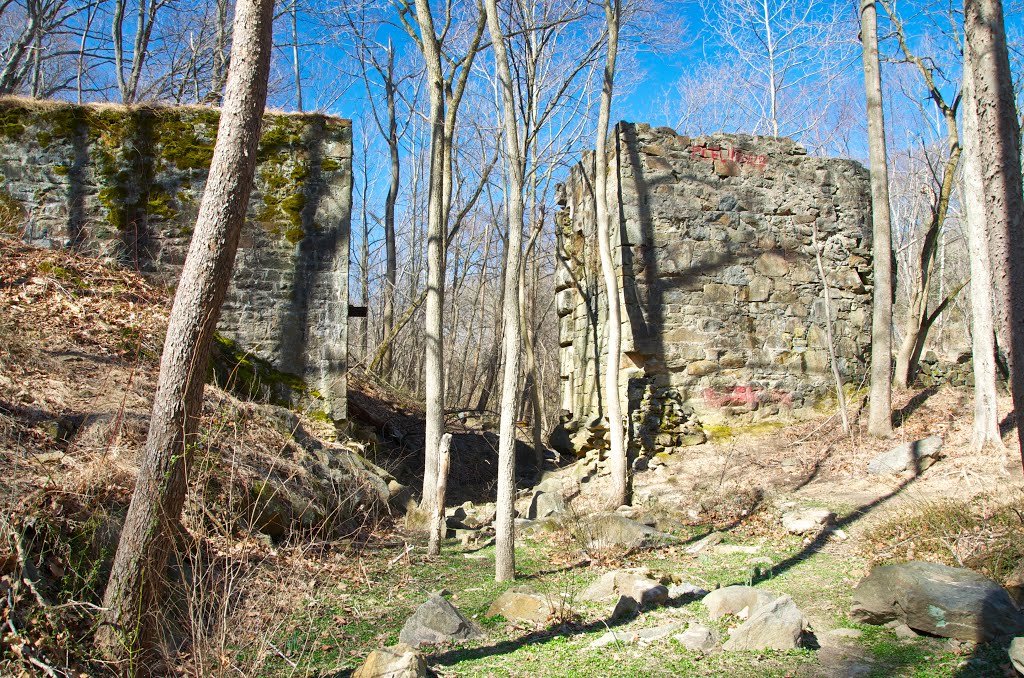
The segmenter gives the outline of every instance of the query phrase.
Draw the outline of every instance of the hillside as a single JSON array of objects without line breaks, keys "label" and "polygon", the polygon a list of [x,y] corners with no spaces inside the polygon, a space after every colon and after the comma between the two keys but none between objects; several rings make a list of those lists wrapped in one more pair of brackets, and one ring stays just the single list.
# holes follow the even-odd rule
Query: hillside
[{"label": "hillside", "polygon": [[[488,606],[509,584],[495,584],[487,527],[472,522],[493,498],[495,436],[450,419],[455,438],[449,506],[451,538],[439,559],[425,556],[419,536],[404,529],[399,518],[422,473],[422,422],[417,402],[358,376],[349,382],[351,424],[343,430],[275,405],[245,401],[232,392],[232,370],[220,363],[206,395],[199,450],[172,574],[172,599],[165,636],[168,662],[155,668],[157,675],[348,676],[373,649],[396,642],[404,622],[430,592],[442,589],[486,634],[463,645],[450,642],[422,649],[435,675],[948,676],[1011,675],[1003,639],[989,644],[965,643],[856,622],[850,618],[851,590],[874,564],[917,559],[967,567],[1018,588],[1024,540],[1024,500],[1019,463],[968,450],[970,391],[963,389],[928,389],[899,396],[897,441],[870,441],[862,434],[858,417],[852,437],[843,436],[835,417],[789,425],[718,429],[709,443],[655,458],[635,478],[636,507],[621,515],[632,524],[654,527],[664,540],[616,544],[594,524],[607,475],[598,454],[545,472],[539,491],[561,495],[548,517],[519,521],[518,578],[548,600],[549,614],[534,622],[487,615]],[[103,664],[92,655],[90,634],[144,438],[171,292],[151,286],[140,276],[91,259],[0,239],[0,606],[5,625],[0,673],[14,675],[120,675],[124,668]],[[678,639],[642,640],[649,629],[706,625],[719,637],[734,634],[741,618],[710,619],[694,591],[736,584],[791,596],[809,622],[808,643],[796,650],[694,651]],[[669,601],[617,618],[606,603],[586,601],[586,589],[606,572],[636,567],[675,591]],[[895,444],[931,435],[945,438],[937,463],[922,473],[870,475],[868,460]],[[833,523],[796,535],[784,526],[782,515],[822,507],[835,514]],[[530,471],[523,471],[519,509],[525,518],[539,502]],[[1016,450],[1016,433],[1007,419],[1007,447]],[[612,627],[618,635],[609,646],[597,643]]]}]

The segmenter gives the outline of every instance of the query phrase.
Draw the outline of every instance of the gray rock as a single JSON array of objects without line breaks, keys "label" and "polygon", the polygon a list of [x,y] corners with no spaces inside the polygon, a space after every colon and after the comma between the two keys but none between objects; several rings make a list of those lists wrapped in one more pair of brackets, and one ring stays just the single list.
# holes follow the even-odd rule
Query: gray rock
[{"label": "gray rock", "polygon": [[685,550],[688,555],[696,555],[710,547],[719,544],[722,540],[724,535],[719,532],[713,532],[698,541],[688,546]]},{"label": "gray rock", "polygon": [[615,621],[628,619],[634,617],[639,611],[640,606],[637,600],[630,596],[624,595],[620,595],[611,615],[611,620]]},{"label": "gray rock", "polygon": [[1013,666],[1019,673],[1024,674],[1024,637],[1017,637],[1012,640],[1008,650],[1009,657]]},{"label": "gray rock", "polygon": [[897,620],[916,630],[940,636],[984,643],[1004,633],[1012,632],[1024,626],[1024,620],[1006,590],[988,578],[970,570],[931,563],[913,562],[876,567],[854,588],[851,618],[864,623],[881,624]]},{"label": "gray rock", "polygon": [[863,636],[863,631],[852,628],[837,628],[828,632],[828,635],[836,638],[853,639],[859,638]]},{"label": "gray rock", "polygon": [[698,624],[692,624],[682,633],[675,635],[674,639],[678,641],[685,649],[707,653],[713,651],[718,645],[718,640],[714,631],[705,626]]},{"label": "gray rock", "polygon": [[585,520],[583,526],[584,534],[588,535],[588,547],[593,549],[610,547],[635,548],[658,539],[672,539],[671,535],[663,534],[651,527],[625,517],[616,513],[602,513]]},{"label": "gray rock", "polygon": [[609,631],[594,641],[590,643],[590,648],[601,648],[616,643],[620,644],[631,645],[638,642],[640,638],[639,633],[632,631],[627,632],[625,631],[617,632]]},{"label": "gray rock", "polygon": [[892,629],[897,638],[903,640],[908,640],[917,638],[920,636],[911,627],[902,622],[895,625]]},{"label": "gray rock", "polygon": [[943,439],[939,436],[932,436],[924,439],[902,444],[874,457],[869,463],[867,469],[870,474],[879,474],[898,473],[908,470],[923,471],[935,462],[937,456],[943,445]]},{"label": "gray rock", "polygon": [[641,630],[638,632],[640,643],[650,643],[667,637],[679,630],[683,624],[676,622]]},{"label": "gray rock", "polygon": [[591,584],[581,595],[583,601],[600,602],[615,599],[619,596],[626,596],[632,598],[644,606],[664,604],[668,598],[668,589],[658,582],[647,577],[642,571],[616,570],[604,574]]},{"label": "gray rock", "polygon": [[433,644],[455,640],[468,640],[483,635],[473,622],[464,615],[457,608],[444,598],[435,594],[422,604],[406,622],[401,631],[399,638],[401,642],[414,647],[419,647],[425,644]]},{"label": "gray rock", "polygon": [[541,519],[562,514],[566,509],[566,504],[562,495],[556,492],[538,491],[533,496],[527,517],[531,519]]},{"label": "gray rock", "polygon": [[530,587],[523,586],[513,588],[506,591],[493,601],[485,615],[489,617],[500,615],[511,621],[526,621],[534,623],[545,623],[553,612],[546,597],[538,593]]},{"label": "gray rock", "polygon": [[686,597],[701,598],[705,597],[709,592],[704,589],[688,583],[683,583],[670,586],[668,592],[669,597],[674,599]]},{"label": "gray rock", "polygon": [[758,610],[774,601],[778,597],[766,591],[752,587],[744,586],[730,586],[713,591],[703,598],[702,603],[707,609],[712,620],[718,619],[728,614],[737,616],[746,609],[748,617]]},{"label": "gray rock", "polygon": [[376,650],[370,653],[364,663],[352,674],[352,678],[427,678],[427,663],[424,657],[412,647],[403,643]]},{"label": "gray rock", "polygon": [[816,530],[832,522],[835,518],[835,514],[827,509],[817,508],[812,508],[788,512],[782,515],[782,522],[783,526],[788,532],[799,535],[808,532]]},{"label": "gray rock", "polygon": [[770,603],[757,609],[744,623],[734,630],[729,639],[723,646],[726,651],[772,649],[787,650],[799,647],[802,635],[808,626],[807,620],[788,595],[783,595]]}]

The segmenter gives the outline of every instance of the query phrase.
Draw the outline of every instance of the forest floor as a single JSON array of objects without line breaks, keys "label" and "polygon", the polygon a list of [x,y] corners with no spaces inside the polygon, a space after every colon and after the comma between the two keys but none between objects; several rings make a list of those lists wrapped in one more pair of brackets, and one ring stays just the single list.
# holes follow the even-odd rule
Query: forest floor
[{"label": "forest floor", "polygon": [[[273,541],[245,524],[225,524],[225,514],[198,481],[186,511],[196,547],[178,562],[194,585],[174,601],[179,618],[166,637],[178,650],[163,671],[168,675],[225,676],[348,676],[372,650],[396,642],[403,623],[430,592],[439,590],[486,631],[482,640],[425,648],[431,671],[441,676],[1015,676],[1000,642],[980,646],[924,636],[901,640],[889,629],[853,623],[849,617],[852,589],[874,564],[919,558],[970,567],[1002,582],[1024,552],[1024,488],[1008,397],[1000,398],[1008,455],[970,451],[971,391],[941,387],[897,394],[894,440],[871,440],[854,410],[852,435],[843,434],[837,416],[713,439],[634,477],[638,511],[674,517],[674,541],[645,549],[594,552],[584,544],[577,526],[598,504],[608,479],[599,476],[586,483],[564,517],[517,539],[517,582],[495,584],[493,546],[470,548],[449,540],[440,557],[427,557],[420,536],[405,531],[396,516],[381,515],[346,528],[343,535],[298,533]],[[122,670],[96,660],[89,641],[109,561],[110,521],[128,505],[145,429],[171,293],[149,287],[136,274],[0,238],[0,589],[0,675],[41,675],[38,660],[62,676],[116,675]],[[692,652],[670,638],[645,645],[590,646],[612,626],[608,606],[584,602],[579,594],[605,571],[623,567],[647,567],[656,575],[706,588],[744,583],[791,596],[812,624],[813,646],[795,651]],[[276,410],[209,387],[202,424],[217,475],[197,475],[203,481],[250,472],[296,446],[273,420]],[[355,421],[341,440],[415,486],[422,423],[416,402],[356,378],[350,396]],[[459,428],[450,503],[489,501],[493,488],[493,434]],[[919,475],[870,476],[867,461],[895,443],[943,435],[941,459]],[[543,626],[518,624],[484,616],[491,601],[510,586],[528,584],[555,602],[556,614]],[[729,623],[709,620],[700,601],[679,600],[614,626],[627,632],[674,622],[700,621],[725,634]],[[810,537],[791,535],[781,526],[780,514],[795,507],[826,507],[837,514],[835,528]],[[723,534],[722,544],[692,555],[685,548],[715,530]],[[15,585],[27,562],[44,585],[34,592]],[[302,424],[314,435],[330,436],[320,423],[302,416]]]}]

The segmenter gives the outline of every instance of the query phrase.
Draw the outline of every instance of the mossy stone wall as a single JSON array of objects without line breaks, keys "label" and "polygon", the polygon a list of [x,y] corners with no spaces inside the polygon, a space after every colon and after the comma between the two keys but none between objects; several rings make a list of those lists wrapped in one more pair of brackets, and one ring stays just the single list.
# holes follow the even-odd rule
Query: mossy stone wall
[{"label": "mossy stone wall", "polygon": [[[71,247],[136,268],[158,283],[174,286],[185,258],[210,164],[220,116],[218,109],[202,107],[164,108],[73,105],[0,98],[0,231],[17,232],[27,241],[48,247]],[[264,119],[257,172],[230,290],[221,317],[220,332],[242,351],[255,355],[279,373],[283,384],[297,377],[306,385],[301,401],[318,400],[317,406],[334,419],[344,419],[348,293],[347,286],[352,175],[351,122],[327,116],[268,114]]]},{"label": "mossy stone wall", "polygon": [[[840,372],[854,388],[863,382],[869,355],[871,280],[869,173],[854,161],[812,157],[790,139],[718,134],[692,138],[668,129],[620,122],[609,142],[609,209],[622,308],[622,402],[628,403],[631,436],[643,446],[663,449],[692,443],[691,420],[731,427],[810,414],[834,401],[835,387],[830,368],[823,283],[814,254],[819,250],[830,292],[833,343]],[[562,189],[558,231],[560,263],[556,275],[556,306],[560,321],[561,406],[579,422],[603,416],[604,400],[600,385],[604,373],[607,311],[595,236],[594,156],[590,153],[571,173]]]}]

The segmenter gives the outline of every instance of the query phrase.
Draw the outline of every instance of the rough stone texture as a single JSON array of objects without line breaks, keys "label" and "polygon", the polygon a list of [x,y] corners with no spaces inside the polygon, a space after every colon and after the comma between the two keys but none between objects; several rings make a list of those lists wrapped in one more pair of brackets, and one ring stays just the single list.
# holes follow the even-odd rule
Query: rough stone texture
[{"label": "rough stone texture", "polygon": [[552,610],[546,597],[539,594],[531,588],[525,586],[514,588],[504,592],[491,604],[486,613],[488,617],[500,615],[511,621],[527,621],[535,623],[544,623],[550,617]]},{"label": "rough stone texture", "polygon": [[599,602],[615,599],[619,596],[626,596],[632,598],[642,605],[657,605],[664,604],[668,598],[668,589],[655,580],[648,578],[643,571],[616,570],[606,573],[593,582],[581,595],[581,600]]},{"label": "rough stone texture", "polygon": [[739,616],[745,609],[748,616],[775,600],[776,596],[766,591],[748,586],[730,586],[713,591],[703,598],[702,603],[707,609],[712,620],[718,619],[728,614]]},{"label": "rough stone texture", "polygon": [[772,649],[786,650],[799,648],[802,634],[808,626],[807,620],[788,595],[783,595],[770,603],[757,609],[747,620],[732,632],[729,639],[722,647],[726,650],[749,650]]},{"label": "rough stone texture", "polygon": [[897,473],[909,470],[914,470],[918,472],[925,470],[935,462],[935,458],[943,446],[943,439],[939,436],[931,436],[924,439],[902,444],[878,455],[869,462],[867,469],[870,474],[877,474]]},{"label": "rough stone texture", "polygon": [[407,644],[399,644],[371,652],[364,663],[352,674],[352,678],[424,678],[428,675],[426,658]]},{"label": "rough stone texture", "polygon": [[654,528],[640,523],[615,513],[603,513],[584,519],[582,524],[584,531],[588,538],[588,548],[604,548],[612,546],[626,548],[635,548],[650,540],[660,538],[671,539],[671,535],[663,535]]},{"label": "rough stone texture", "polygon": [[893,621],[902,622],[916,630],[940,636],[983,643],[1005,633],[1011,633],[1023,627],[1024,619],[1004,588],[982,575],[967,569],[950,567],[939,564],[913,561],[906,563],[876,567],[858,584],[853,593],[852,619],[863,623],[882,624]]},{"label": "rough stone texture", "polygon": [[714,650],[718,645],[718,640],[714,631],[705,626],[698,624],[692,624],[682,633],[673,636],[683,647],[689,650],[698,651],[704,653],[708,653]]},{"label": "rough stone texture", "polygon": [[815,530],[828,524],[835,518],[835,514],[827,509],[814,508],[816,509],[807,509],[792,511],[782,515],[782,524],[787,531],[793,534],[802,534]]},{"label": "rough stone texture", "polygon": [[1013,666],[1019,674],[1024,674],[1024,637],[1017,637],[1012,640],[1008,652],[1009,657]]},{"label": "rough stone texture", "polygon": [[401,631],[399,638],[401,642],[416,647],[423,645],[455,640],[466,640],[482,636],[481,632],[474,623],[443,597],[435,594],[422,604],[406,622]]},{"label": "rough stone texture", "polygon": [[[159,284],[173,285],[184,262],[205,184],[219,121],[219,110],[203,107],[167,108],[72,105],[0,99],[0,204],[17,213],[24,240],[46,247],[70,247],[138,269]],[[231,286],[221,314],[219,332],[233,343],[232,353],[252,359],[236,376],[253,370],[252,361],[264,360],[278,375],[259,383],[260,394],[287,405],[314,400],[334,419],[345,419],[346,362],[352,138],[350,122],[323,115],[265,115],[256,178],[239,246]]]},{"label": "rough stone texture", "polygon": [[[703,441],[697,422],[749,422],[826,403],[834,389],[828,365],[822,285],[815,266],[811,224],[815,225],[831,292],[839,370],[854,384],[863,376],[869,351],[871,276],[868,172],[854,161],[810,157],[790,140],[727,134],[693,138],[641,124],[619,123],[609,142],[609,197],[616,265],[623,294],[623,401],[629,404],[630,444],[642,453]],[[562,190],[558,224],[560,264],[555,282],[560,323],[561,407],[578,423],[602,414],[601,380],[607,315],[597,252],[592,185],[593,153],[572,170]]]},{"label": "rough stone texture", "polygon": [[558,515],[565,512],[566,508],[566,504],[564,498],[556,492],[551,492],[537,491],[533,496],[528,513],[528,519],[541,519]]}]

